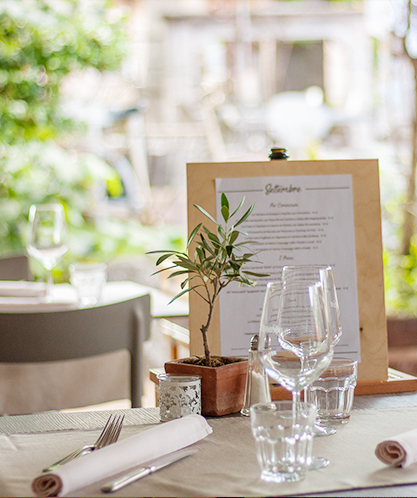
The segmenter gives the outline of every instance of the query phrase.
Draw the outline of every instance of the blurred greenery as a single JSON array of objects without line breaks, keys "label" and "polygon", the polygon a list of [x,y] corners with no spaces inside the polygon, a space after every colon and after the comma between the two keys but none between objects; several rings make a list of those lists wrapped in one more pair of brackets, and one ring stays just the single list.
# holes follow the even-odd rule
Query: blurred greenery
[{"label": "blurred greenery", "polygon": [[417,234],[414,234],[410,241],[409,254],[405,255],[401,255],[398,251],[387,249],[384,250],[384,271],[386,307],[388,316],[402,318],[413,317],[417,317]]},{"label": "blurred greenery", "polygon": [[116,15],[111,16],[111,3],[107,0],[3,0],[0,4],[0,143],[12,144],[24,140],[38,139],[43,140],[52,138],[71,126],[71,122],[60,113],[59,102],[59,90],[62,79],[72,71],[92,66],[100,71],[117,69],[126,53],[127,41],[124,19]]},{"label": "blurred greenery", "polygon": [[127,52],[127,39],[125,21],[109,0],[1,0],[0,5],[0,254],[23,252],[26,244],[28,212],[31,203],[62,202],[69,226],[70,250],[60,268],[77,259],[97,259],[108,261],[119,255],[141,255],[158,243],[177,248],[182,247],[183,242],[174,228],[161,230],[142,225],[137,219],[120,220],[97,214],[108,193],[117,194],[123,190],[120,179],[113,168],[94,155],[65,149],[59,145],[59,138],[70,132],[79,132],[83,125],[72,121],[63,114],[60,105],[60,86],[63,78],[75,70],[94,68],[100,71],[112,71],[118,68]]}]

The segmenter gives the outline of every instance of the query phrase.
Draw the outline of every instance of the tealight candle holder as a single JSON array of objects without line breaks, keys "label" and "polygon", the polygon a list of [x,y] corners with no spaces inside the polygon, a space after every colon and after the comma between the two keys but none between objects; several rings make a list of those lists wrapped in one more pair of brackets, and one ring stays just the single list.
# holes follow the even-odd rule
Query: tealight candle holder
[{"label": "tealight candle holder", "polygon": [[159,384],[159,397],[160,421],[168,421],[174,419],[183,417],[190,414],[201,414],[201,377],[197,375],[186,375],[168,374],[164,373],[157,376]]}]

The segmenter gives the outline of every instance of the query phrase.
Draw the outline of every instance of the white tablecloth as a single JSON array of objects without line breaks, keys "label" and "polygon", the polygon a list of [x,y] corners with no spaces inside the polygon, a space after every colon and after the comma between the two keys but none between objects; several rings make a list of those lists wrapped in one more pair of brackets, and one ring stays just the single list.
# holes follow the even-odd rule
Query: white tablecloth
[{"label": "white tablecloth", "polygon": [[[259,468],[255,457],[254,442],[250,429],[250,419],[239,415],[207,419],[214,432],[196,445],[197,453],[138,482],[116,493],[117,496],[281,496],[314,494],[330,492],[334,497],[344,493],[348,496],[416,496],[417,486],[398,487],[400,485],[417,483],[417,464],[404,469],[387,467],[373,455],[376,444],[391,435],[417,427],[417,406],[400,406],[402,407],[354,409],[349,423],[339,428],[334,436],[314,439],[314,454],[330,458],[331,465],[323,470],[308,472],[306,480],[298,483],[272,484],[262,482],[259,477]],[[0,421],[0,496],[32,496],[30,484],[43,467],[81,445],[95,440],[108,414],[103,412],[99,417],[96,412],[71,414],[56,414],[48,421],[40,415],[21,417],[12,424],[5,418]],[[126,410],[126,424],[120,437],[127,437],[147,428],[157,415],[157,409]],[[74,492],[73,496],[101,496],[100,487],[104,481]],[[21,434],[25,425],[28,431],[34,430],[38,433]],[[416,396],[410,395],[409,400],[415,404]],[[395,406],[395,397],[390,397],[390,404]],[[2,434],[3,430],[20,434]],[[91,430],[84,429],[90,422]],[[57,430],[60,426],[66,429],[61,431]]]}]

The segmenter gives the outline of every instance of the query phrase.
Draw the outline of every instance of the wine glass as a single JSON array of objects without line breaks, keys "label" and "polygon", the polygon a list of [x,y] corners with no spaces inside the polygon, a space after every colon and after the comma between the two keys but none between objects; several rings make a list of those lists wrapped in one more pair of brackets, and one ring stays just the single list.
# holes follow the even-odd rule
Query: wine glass
[{"label": "wine glass", "polygon": [[[333,357],[333,349],[329,334],[321,284],[299,283],[286,283],[279,282],[268,282],[261,318],[258,348],[259,358],[269,376],[279,383],[292,393],[294,411],[300,402],[301,391],[309,385],[327,369]],[[310,457],[309,468],[313,469],[322,468],[329,463],[327,459]]]},{"label": "wine glass", "polygon": [[66,253],[68,249],[67,242],[67,235],[65,219],[63,207],[61,204],[41,204],[39,205],[31,205],[29,213],[29,224],[30,228],[29,241],[27,247],[28,253],[36,259],[47,271],[47,285],[46,302],[53,302],[53,279],[52,270],[63,257]]},{"label": "wine glass", "polygon": [[[282,280],[284,284],[307,283],[313,284],[317,282],[321,282],[323,290],[324,301],[327,317],[327,321],[330,331],[330,337],[333,347],[339,342],[342,332],[339,307],[332,269],[330,266],[314,265],[301,265],[297,266],[284,266],[282,270]],[[314,429],[314,436],[326,436],[336,433],[335,427],[326,427],[316,423]],[[304,393],[305,398],[309,397],[307,388]]]}]

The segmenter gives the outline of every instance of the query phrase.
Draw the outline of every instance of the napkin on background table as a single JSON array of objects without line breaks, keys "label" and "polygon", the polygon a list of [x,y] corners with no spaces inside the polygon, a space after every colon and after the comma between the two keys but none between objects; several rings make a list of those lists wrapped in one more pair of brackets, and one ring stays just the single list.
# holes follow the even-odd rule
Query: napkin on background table
[{"label": "napkin on background table", "polygon": [[20,281],[0,281],[0,297],[44,297],[46,294],[46,284],[42,282]]},{"label": "napkin on background table", "polygon": [[32,484],[32,489],[37,496],[62,496],[101,480],[164,455],[186,447],[202,439],[211,433],[212,429],[203,416],[194,414],[171,421],[162,423],[152,428],[143,431],[138,434],[117,442],[66,464],[51,473],[46,473],[35,478]]},{"label": "napkin on background table", "polygon": [[397,435],[390,439],[384,441],[378,444],[375,450],[375,454],[380,460],[388,465],[406,467],[417,461],[417,429]]}]

